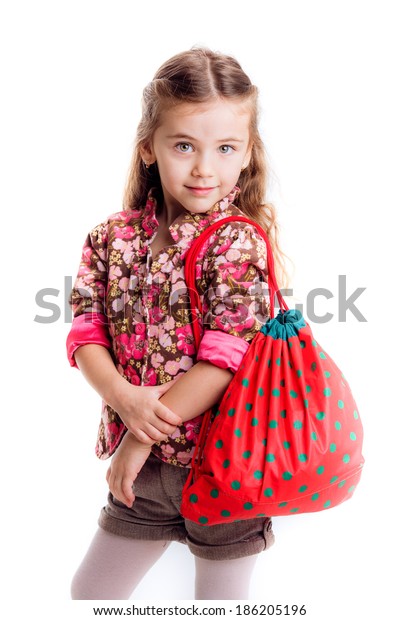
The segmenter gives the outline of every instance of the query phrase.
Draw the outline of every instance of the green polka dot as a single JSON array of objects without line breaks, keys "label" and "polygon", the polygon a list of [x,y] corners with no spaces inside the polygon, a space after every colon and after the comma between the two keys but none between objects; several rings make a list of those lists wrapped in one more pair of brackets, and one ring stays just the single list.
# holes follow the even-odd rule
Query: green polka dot
[{"label": "green polka dot", "polygon": [[300,370],[297,370],[297,376],[300,377],[301,377],[303,373],[302,374],[302,370],[298,369]]},{"label": "green polka dot", "polygon": [[292,370],[293,366],[293,363],[292,365],[291,361],[288,361],[288,365],[290,369],[291,368]]},{"label": "green polka dot", "polygon": [[267,445],[267,439],[265,438],[261,441],[263,442],[261,442],[264,447]]},{"label": "green polka dot", "polygon": [[293,425],[296,430],[300,430],[301,429],[303,425],[301,421],[297,420],[293,423]]},{"label": "green polka dot", "polygon": [[350,456],[349,454],[345,454],[342,459],[345,464],[348,464],[350,461]]},{"label": "green polka dot", "polygon": [[271,359],[269,359],[267,363],[268,369],[270,367],[271,363]]},{"label": "green polka dot", "polygon": [[246,458],[250,458],[251,454],[252,454],[250,450],[246,450],[248,451],[243,452],[242,456],[244,457],[242,458],[248,459]]},{"label": "green polka dot", "polygon": [[322,465],[318,467],[316,471],[318,475],[322,475],[323,474],[325,469]]},{"label": "green polka dot", "polygon": [[327,359],[325,353],[321,351],[320,351],[319,355],[321,359]]},{"label": "green polka dot", "polygon": [[283,447],[286,449],[290,449],[291,446],[290,442],[286,441],[283,442]]},{"label": "green polka dot", "polygon": [[314,432],[312,432],[311,435],[311,440],[316,441],[317,439],[317,434]]},{"label": "green polka dot", "polygon": [[304,485],[300,486],[300,487],[298,491],[301,493],[305,492],[307,489],[308,488],[307,485]]},{"label": "green polka dot", "polygon": [[292,398],[297,398],[297,392],[293,390],[289,390],[291,391],[289,393]]},{"label": "green polka dot", "polygon": [[293,513],[295,513],[299,511],[299,508],[297,507],[293,508],[291,508],[290,512]]},{"label": "green polka dot", "polygon": [[342,488],[344,485],[345,487],[346,481],[347,480],[344,480],[340,482],[339,481],[338,488]]},{"label": "green polka dot", "polygon": [[287,471],[282,474],[282,478],[286,481],[287,481],[291,480],[292,476],[293,475],[289,472]]},{"label": "green polka dot", "polygon": [[271,453],[270,453],[266,455],[266,461],[271,463],[275,461],[275,455]]},{"label": "green polka dot", "polygon": [[353,432],[350,433],[350,438],[352,441],[356,441],[357,438],[355,433]]},{"label": "green polka dot", "polygon": [[264,495],[267,497],[272,497],[273,495],[273,489],[271,488],[266,488],[264,491]]},{"label": "green polka dot", "polygon": [[331,396],[332,391],[331,390],[329,387],[325,387],[327,388],[324,388],[323,392],[324,396],[328,397]]},{"label": "green polka dot", "polygon": [[278,421],[274,420],[270,420],[269,424],[269,428],[274,429],[276,429],[278,426]]},{"label": "green polka dot", "polygon": [[330,452],[333,453],[336,451],[337,447],[335,443],[331,443],[329,447]]},{"label": "green polka dot", "polygon": [[198,496],[195,494],[191,494],[189,498],[189,501],[192,503],[197,503],[198,499]]},{"label": "green polka dot", "polygon": [[310,393],[312,390],[311,386],[307,385],[306,386],[306,393]]},{"label": "green polka dot", "polygon": [[255,357],[255,361],[258,362],[259,361],[259,357],[257,354]]},{"label": "green polka dot", "polygon": [[292,341],[288,341],[289,348],[292,348],[293,344],[293,342]]},{"label": "green polka dot", "polygon": [[231,460],[227,459],[225,461],[224,459],[223,465],[222,463],[223,468],[228,468],[230,465],[230,461]]},{"label": "green polka dot", "polygon": [[316,370],[317,366],[316,362],[313,362],[311,365],[311,370],[314,372]]},{"label": "green polka dot", "polygon": [[317,347],[317,343],[313,338],[312,342],[312,346],[314,347]]},{"label": "green polka dot", "polygon": [[302,453],[298,455],[298,458],[300,462],[306,462],[308,457],[307,456],[306,454]]},{"label": "green polka dot", "polygon": [[241,485],[240,486],[240,482],[235,480],[231,484],[232,489],[235,490],[239,490]]},{"label": "green polka dot", "polygon": [[214,498],[218,498],[219,495],[219,491],[216,489],[212,489],[210,493],[211,497]]},{"label": "green polka dot", "polygon": [[358,420],[357,419],[359,418],[359,414],[358,414],[357,410],[354,410],[353,415],[354,419]]},{"label": "green polka dot", "polygon": [[246,411],[251,411],[253,407],[253,404],[251,403],[246,403],[245,407]]},{"label": "green polka dot", "polygon": [[342,400],[338,400],[338,404],[337,402],[339,408],[342,409],[344,408],[344,402]]},{"label": "green polka dot", "polygon": [[324,373],[325,377],[329,378],[331,375],[331,373],[330,372],[325,370]]},{"label": "green polka dot", "polygon": [[304,407],[307,408],[308,408],[309,404],[309,403],[308,399],[304,399]]},{"label": "green polka dot", "polygon": [[256,470],[254,473],[254,477],[258,480],[262,479],[263,475],[263,472],[260,470]]},{"label": "green polka dot", "polygon": [[221,512],[221,516],[226,517],[230,517],[230,511],[226,510],[222,510]]},{"label": "green polka dot", "polygon": [[229,412],[227,412],[229,417],[233,417],[235,413],[235,408],[231,408],[227,411]]},{"label": "green polka dot", "polygon": [[323,507],[325,508],[329,508],[331,505],[331,500],[327,500],[324,504]]},{"label": "green polka dot", "polygon": [[311,500],[314,501],[318,500],[319,496],[319,493],[316,493],[311,496]]},{"label": "green polka dot", "polygon": [[252,418],[251,422],[251,426],[253,427],[257,426],[259,422],[258,419],[259,418]]},{"label": "green polka dot", "polygon": [[264,396],[264,391],[262,387],[261,387],[259,388],[258,389],[258,393],[260,396]]},{"label": "green polka dot", "polygon": [[278,397],[279,395],[280,397],[280,392],[279,388],[276,388],[272,389],[272,396]]},{"label": "green polka dot", "polygon": [[281,387],[285,387],[285,381],[283,378],[280,382],[280,385]]},{"label": "green polka dot", "polygon": [[280,417],[285,418],[286,418],[287,414],[286,410],[281,410],[280,413]]},{"label": "green polka dot", "polygon": [[243,506],[245,510],[252,510],[253,508],[253,504],[249,503],[251,502],[246,502]]},{"label": "green polka dot", "polygon": [[304,340],[300,340],[300,346],[302,349],[306,347],[306,342]]},{"label": "green polka dot", "polygon": [[275,361],[277,366],[280,366],[281,364],[281,358],[276,358],[276,359]]},{"label": "green polka dot", "polygon": [[319,420],[323,420],[324,419],[326,414],[324,413],[326,412],[319,412],[316,414],[316,418]]},{"label": "green polka dot", "polygon": [[278,504],[278,508],[282,508],[287,506],[288,502],[282,502]]},{"label": "green polka dot", "polygon": [[244,378],[242,381],[242,385],[245,387],[248,387],[249,385],[249,380],[248,378]]},{"label": "green polka dot", "polygon": [[218,411],[216,412],[214,418],[218,417],[220,414],[220,410],[216,410]]},{"label": "green polka dot", "polygon": [[335,424],[335,429],[337,430],[341,430],[341,423],[338,421],[336,421]]},{"label": "green polka dot", "polygon": [[208,523],[208,518],[203,516],[202,516],[200,517],[199,518],[199,523],[204,524]]},{"label": "green polka dot", "polygon": [[235,429],[234,433],[236,437],[240,438],[241,436],[242,438],[242,431],[239,429]]},{"label": "green polka dot", "polygon": [[223,442],[222,440],[218,440],[217,442],[216,440],[215,446],[217,449],[221,449],[223,446]]},{"label": "green polka dot", "polygon": [[338,475],[337,477],[336,475],[332,477],[330,481],[331,484],[335,483],[338,479]]},{"label": "green polka dot", "polygon": [[353,485],[349,487],[348,492],[349,494],[353,492],[355,489],[356,488],[355,485]]}]

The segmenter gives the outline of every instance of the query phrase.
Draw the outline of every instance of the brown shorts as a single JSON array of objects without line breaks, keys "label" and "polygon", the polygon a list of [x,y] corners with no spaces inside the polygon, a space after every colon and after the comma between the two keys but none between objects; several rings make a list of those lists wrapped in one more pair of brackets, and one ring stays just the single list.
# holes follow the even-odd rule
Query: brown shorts
[{"label": "brown shorts", "polygon": [[210,526],[202,526],[183,518],[180,513],[180,507],[182,490],[189,472],[188,468],[183,468],[167,464],[151,454],[135,481],[134,489],[136,498],[131,509],[127,507],[109,494],[108,505],[102,509],[99,519],[99,526],[110,533],[134,539],[176,541],[187,544],[190,550],[195,556],[212,560],[221,560],[234,559],[258,553],[270,547],[274,541],[274,535],[272,531],[272,523],[270,518],[256,518],[233,523]]}]

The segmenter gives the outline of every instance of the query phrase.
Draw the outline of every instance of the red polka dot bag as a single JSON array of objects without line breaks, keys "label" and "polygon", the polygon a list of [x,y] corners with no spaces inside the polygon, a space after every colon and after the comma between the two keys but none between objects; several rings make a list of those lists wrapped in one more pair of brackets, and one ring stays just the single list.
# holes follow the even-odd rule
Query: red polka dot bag
[{"label": "red polka dot bag", "polygon": [[360,479],[364,459],[362,455],[363,430],[357,407],[348,384],[340,370],[326,352],[317,342],[299,310],[288,309],[276,283],[272,251],[267,236],[261,227],[244,217],[232,216],[212,225],[198,237],[188,252],[185,265],[185,276],[191,298],[193,325],[197,347],[200,341],[199,314],[192,309],[201,308],[196,286],[194,265],[200,248],[210,234],[230,220],[249,222],[259,230],[267,243],[268,274],[271,299],[279,299],[280,311],[276,317],[271,303],[271,317],[253,339],[215,414],[210,410],[205,415],[192,463],[192,468],[183,492],[181,512],[184,517],[206,526],[262,516],[290,515],[324,510],[335,506],[351,497]]}]

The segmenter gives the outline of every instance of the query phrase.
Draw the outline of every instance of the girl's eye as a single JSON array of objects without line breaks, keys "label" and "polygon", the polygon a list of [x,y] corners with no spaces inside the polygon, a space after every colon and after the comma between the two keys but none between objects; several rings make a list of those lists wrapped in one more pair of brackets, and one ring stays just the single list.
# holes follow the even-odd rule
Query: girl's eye
[{"label": "girl's eye", "polygon": [[233,149],[234,148],[228,145],[223,145],[219,147],[221,153],[226,154],[231,153]]},{"label": "girl's eye", "polygon": [[178,143],[176,146],[177,150],[182,153],[186,153],[191,152],[191,150],[194,148],[188,143]]}]

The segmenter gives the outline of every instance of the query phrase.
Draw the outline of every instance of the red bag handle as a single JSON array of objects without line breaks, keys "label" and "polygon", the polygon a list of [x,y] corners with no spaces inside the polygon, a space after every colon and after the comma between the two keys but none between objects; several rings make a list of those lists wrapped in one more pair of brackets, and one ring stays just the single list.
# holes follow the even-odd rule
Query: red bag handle
[{"label": "red bag handle", "polygon": [[[243,221],[255,227],[258,231],[265,241],[267,249],[267,258],[268,280],[270,299],[270,317],[274,318],[274,308],[275,296],[277,296],[281,310],[289,310],[278,287],[275,274],[273,252],[267,235],[263,228],[257,223],[243,216],[230,216],[217,221],[206,228],[192,244],[187,253],[185,260],[184,272],[190,300],[190,307],[194,337],[197,351],[199,349],[201,338],[199,320],[202,315],[202,308],[200,302],[200,296],[197,289],[196,282],[195,266],[201,247],[214,231],[220,228],[230,221]],[[192,468],[185,485],[184,490],[188,489],[201,464],[201,457],[210,423],[212,414],[212,408],[204,413],[201,427],[198,439],[192,459]]]},{"label": "red bag handle", "polygon": [[217,221],[206,228],[192,244],[187,253],[185,261],[185,277],[190,299],[190,308],[192,316],[192,323],[195,341],[197,350],[199,348],[201,339],[199,321],[202,314],[202,308],[200,302],[200,296],[198,292],[196,284],[195,267],[197,258],[201,248],[205,242],[215,230],[220,228],[230,221],[243,221],[255,227],[263,238],[266,244],[267,250],[267,261],[268,279],[270,298],[270,312],[271,318],[274,318],[274,307],[275,295],[278,299],[281,310],[288,310],[288,307],[280,291],[276,280],[273,254],[270,242],[266,233],[260,225],[252,220],[242,216],[230,216]]}]

